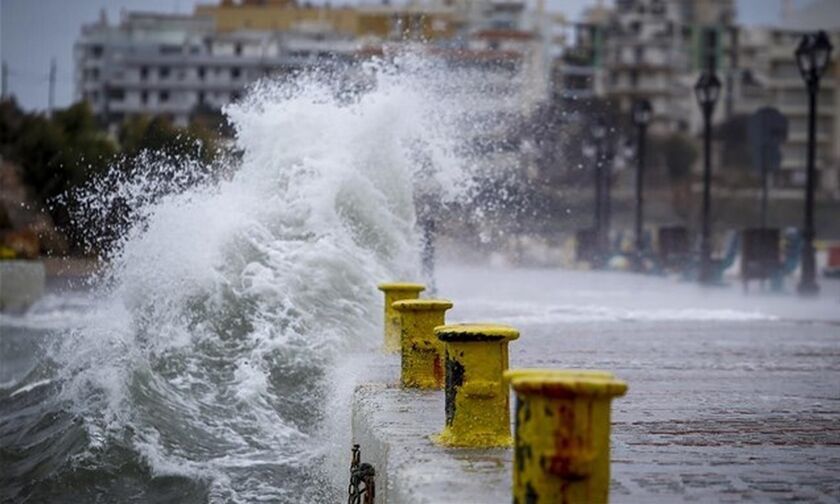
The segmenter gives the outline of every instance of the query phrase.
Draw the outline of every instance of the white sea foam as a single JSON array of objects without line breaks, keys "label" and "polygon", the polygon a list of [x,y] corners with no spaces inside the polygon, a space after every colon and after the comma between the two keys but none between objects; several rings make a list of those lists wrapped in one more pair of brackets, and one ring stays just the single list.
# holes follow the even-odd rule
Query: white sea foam
[{"label": "white sea foam", "polygon": [[23,394],[42,386],[47,385],[53,381],[50,379],[43,379],[26,385],[17,389],[10,394],[10,397],[14,397],[20,394]]},{"label": "white sea foam", "polygon": [[32,305],[26,312],[19,314],[0,313],[0,324],[4,327],[36,330],[43,331],[53,331],[82,325],[88,311],[94,302],[90,295],[82,292],[63,292],[59,294],[49,293]]},{"label": "white sea foam", "polygon": [[153,165],[110,188],[102,181],[81,197],[89,211],[104,213],[115,197],[132,207],[132,216],[101,283],[102,299],[52,351],[61,368],[62,394],[84,420],[93,448],[114,439],[126,439],[155,474],[178,474],[211,481],[211,500],[244,502],[284,496],[282,476],[255,479],[241,468],[267,464],[300,468],[326,452],[340,450],[316,426],[326,414],[330,425],[349,424],[349,418],[333,416],[337,398],[349,395],[348,385],[326,388],[325,366],[342,350],[374,348],[380,300],[374,285],[385,279],[419,278],[413,185],[423,168],[434,165],[434,183],[444,201],[469,188],[469,159],[459,152],[464,106],[438,93],[443,81],[451,88],[454,77],[414,56],[402,56],[387,64],[370,64],[360,70],[367,91],[347,97],[321,75],[302,75],[290,84],[263,83],[245,101],[226,110],[236,129],[241,161],[225,170],[229,175],[216,182],[201,176],[199,185],[171,184],[161,190],[158,174],[203,167]]}]

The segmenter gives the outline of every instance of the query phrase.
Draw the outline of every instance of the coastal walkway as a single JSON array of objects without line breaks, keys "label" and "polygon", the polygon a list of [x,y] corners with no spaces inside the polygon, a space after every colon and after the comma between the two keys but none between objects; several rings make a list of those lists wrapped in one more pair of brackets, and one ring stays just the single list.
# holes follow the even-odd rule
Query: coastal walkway
[{"label": "coastal walkway", "polygon": [[[455,302],[446,322],[489,320],[517,326],[522,336],[510,344],[510,367],[605,369],[629,384],[628,393],[612,402],[611,483],[610,497],[613,502],[838,502],[840,494],[840,374],[840,304],[829,296],[809,301],[766,295],[745,297],[735,290],[715,294],[669,280],[599,273],[527,271],[483,271],[462,268],[441,271],[440,295]],[[387,356],[355,392],[352,423],[354,442],[361,445],[362,459],[373,464],[377,472],[377,503],[468,503],[511,502],[512,452],[510,448],[478,449],[443,448],[429,439],[445,425],[443,391],[413,391],[399,389],[399,357]]]}]

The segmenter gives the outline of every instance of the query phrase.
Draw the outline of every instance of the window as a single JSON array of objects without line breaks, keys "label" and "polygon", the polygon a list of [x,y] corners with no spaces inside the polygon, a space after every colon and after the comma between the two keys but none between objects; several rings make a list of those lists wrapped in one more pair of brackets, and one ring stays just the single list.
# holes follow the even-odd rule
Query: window
[{"label": "window", "polygon": [[200,104],[204,104],[205,102],[205,92],[203,91],[199,91],[197,95],[197,103]]},{"label": "window", "polygon": [[651,6],[651,13],[655,15],[660,16],[664,15],[666,11],[665,5],[660,1],[654,1]]},{"label": "window", "polygon": [[197,69],[197,73],[198,77],[200,80],[204,80],[206,72],[204,67],[198,67]]},{"label": "window", "polygon": [[167,67],[161,67],[159,70],[159,76],[161,79],[165,79],[169,77],[170,73],[170,69]]},{"label": "window", "polygon": [[140,79],[144,81],[147,79],[148,75],[148,67],[144,67],[146,66],[140,68]]},{"label": "window", "polygon": [[148,91],[142,90],[144,91],[141,91],[140,99],[142,104],[145,105],[148,103]]},{"label": "window", "polygon": [[236,43],[234,47],[234,51],[235,55],[239,56],[242,55],[242,44],[240,43]]},{"label": "window", "polygon": [[235,101],[239,99],[241,95],[239,91],[235,91],[231,93],[230,96],[231,101]]},{"label": "window", "polygon": [[164,90],[165,91],[160,91],[159,96],[159,102],[164,103],[168,102],[169,100],[169,92]]},{"label": "window", "polygon": [[108,90],[108,99],[116,101],[120,101],[124,99],[125,93],[124,89],[118,88],[113,88]]},{"label": "window", "polygon": [[231,71],[231,75],[232,79],[239,79],[241,74],[241,72],[240,68],[233,68]]},{"label": "window", "polygon": [[101,57],[104,51],[103,46],[99,45],[93,45],[95,46],[91,46],[90,51],[92,57],[96,58]]}]

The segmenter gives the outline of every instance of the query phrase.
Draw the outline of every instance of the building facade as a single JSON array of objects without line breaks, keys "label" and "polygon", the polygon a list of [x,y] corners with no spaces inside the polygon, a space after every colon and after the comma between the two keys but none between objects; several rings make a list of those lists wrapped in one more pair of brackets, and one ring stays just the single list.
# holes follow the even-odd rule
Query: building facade
[{"label": "building facade", "polygon": [[[697,136],[702,130],[702,116],[694,97],[693,86],[702,71],[712,65],[724,86],[712,120],[718,125],[735,118],[747,116],[767,105],[779,109],[789,120],[789,136],[782,148],[782,167],[771,179],[771,188],[801,188],[805,180],[808,111],[807,92],[794,59],[794,52],[803,34],[822,28],[829,30],[835,48],[840,47],[840,4],[829,1],[819,4],[822,10],[812,15],[810,21],[791,26],[796,13],[788,13],[783,27],[740,27],[735,24],[735,8],[733,0],[617,0],[613,7],[597,6],[589,10],[580,22],[572,26],[572,43],[557,64],[556,94],[573,110],[575,102],[602,98],[615,104],[626,114],[636,99],[645,98],[652,103],[654,115],[651,131],[657,134],[682,132]],[[819,96],[817,150],[818,186],[823,192],[840,195],[840,91],[837,86],[840,51],[836,48]]]},{"label": "building facade", "polygon": [[242,96],[247,85],[264,76],[295,71],[309,66],[340,63],[353,58],[359,46],[351,39],[334,34],[310,31],[276,32],[244,30],[233,32],[218,32],[212,18],[204,16],[179,16],[138,13],[128,13],[118,25],[109,25],[104,18],[96,24],[85,26],[75,46],[77,99],[85,100],[105,123],[113,127],[132,115],[145,114],[168,117],[178,125],[186,125],[193,114],[203,110],[217,110]]},{"label": "building facade", "polygon": [[617,0],[613,8],[600,4],[588,10],[581,21],[571,27],[573,41],[558,62],[558,93],[563,99],[576,100],[601,97],[612,101],[627,113],[636,99],[647,99],[652,103],[654,115],[653,128],[660,131],[691,131],[697,128],[690,105],[685,98],[691,91],[696,75],[712,61],[717,68],[725,68],[729,63],[726,53],[727,34],[734,20],[734,0]]},{"label": "building facade", "polygon": [[[75,46],[76,98],[90,103],[95,113],[113,129],[129,116],[144,114],[169,117],[175,124],[186,125],[197,112],[219,109],[243,95],[247,85],[263,77],[281,75],[312,67],[339,67],[382,53],[385,47],[422,41],[428,51],[456,65],[495,68],[506,84],[522,87],[519,108],[525,112],[546,99],[549,85],[548,56],[552,39],[543,33],[547,19],[526,9],[524,1],[437,0],[393,5],[363,5],[357,8],[302,5],[290,0],[223,0],[219,4],[199,5],[193,15],[169,15],[127,12],[118,23],[111,24],[102,16],[98,22],[84,26]],[[514,74],[525,78],[513,79]]]},{"label": "building facade", "polygon": [[[782,156],[781,168],[773,174],[772,185],[778,188],[796,188],[804,186],[807,154],[809,105],[808,94],[794,57],[794,52],[804,32],[796,29],[774,28],[752,28],[739,30],[737,52],[740,63],[735,72],[732,115],[750,115],[763,106],[777,108],[788,120],[788,137],[781,150]],[[840,60],[835,49],[818,93],[816,151],[817,187],[827,192],[840,196],[840,73]],[[834,31],[830,36],[835,48],[840,47],[840,31]]]}]

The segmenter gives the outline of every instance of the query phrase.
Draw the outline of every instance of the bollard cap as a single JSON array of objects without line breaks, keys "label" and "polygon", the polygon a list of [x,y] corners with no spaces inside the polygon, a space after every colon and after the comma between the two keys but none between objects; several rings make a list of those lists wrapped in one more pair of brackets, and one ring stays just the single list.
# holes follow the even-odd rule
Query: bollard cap
[{"label": "bollard cap", "polygon": [[458,324],[439,326],[434,329],[434,333],[441,341],[448,342],[475,342],[498,341],[511,341],[519,338],[519,332],[514,328],[510,326],[498,324],[469,323],[467,324]]},{"label": "bollard cap", "polygon": [[401,282],[394,282],[390,283],[381,283],[377,286],[379,290],[386,292],[402,291],[413,292],[420,292],[425,290],[425,285],[419,283]]},{"label": "bollard cap", "polygon": [[614,374],[608,371],[602,370],[574,369],[559,369],[537,368],[520,368],[518,369],[509,369],[504,372],[504,378],[507,382],[511,382],[516,379],[521,379],[536,376],[541,376],[559,374],[566,374],[574,376],[590,377],[599,378],[610,379],[614,378]]},{"label": "bollard cap", "polygon": [[517,393],[528,395],[539,395],[557,398],[592,397],[608,397],[623,396],[628,388],[625,382],[615,379],[611,372],[592,370],[562,370],[540,369],[508,370],[504,376],[509,380],[512,386]]},{"label": "bollard cap", "polygon": [[398,311],[434,311],[447,310],[453,307],[453,303],[451,301],[442,299],[414,299],[412,300],[403,300],[392,303],[392,307]]}]

